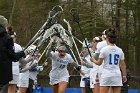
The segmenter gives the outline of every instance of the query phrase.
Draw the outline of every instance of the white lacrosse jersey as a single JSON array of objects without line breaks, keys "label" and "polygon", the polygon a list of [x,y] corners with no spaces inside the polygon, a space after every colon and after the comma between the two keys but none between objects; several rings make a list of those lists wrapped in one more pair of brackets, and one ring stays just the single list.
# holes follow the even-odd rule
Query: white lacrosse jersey
[{"label": "white lacrosse jersey", "polygon": [[104,61],[103,66],[101,73],[101,78],[108,77],[117,76],[121,76],[121,73],[119,64],[120,60],[124,60],[124,54],[121,48],[117,47],[116,45],[112,46],[109,45],[107,46],[103,48],[102,48],[100,53],[99,58],[103,58],[103,63]]},{"label": "white lacrosse jersey", "polygon": [[[82,66],[81,69],[83,73],[84,71],[85,77],[90,77],[90,72],[92,68],[89,68],[85,66]],[[94,63],[90,61],[90,55],[89,54],[84,58],[86,59],[88,63],[93,65]],[[92,53],[92,51],[90,50],[91,55]]]},{"label": "white lacrosse jersey", "polygon": [[[105,40],[100,42],[99,42],[96,47],[98,49],[94,52],[97,53],[99,53],[99,55],[102,48],[107,46],[107,41]],[[100,72],[102,71],[102,67],[103,63],[99,66],[98,66],[97,70],[98,68],[99,78],[100,76]],[[97,67],[97,66],[96,65],[96,67]]]},{"label": "white lacrosse jersey", "polygon": [[[19,75],[19,62],[12,62],[12,71],[14,75]],[[14,44],[14,48],[16,53],[22,51],[22,48],[19,44],[15,43]]]},{"label": "white lacrosse jersey", "polygon": [[[32,71],[29,70],[29,78],[33,80],[36,80],[37,78],[38,71],[34,71],[30,70]],[[38,61],[36,60],[35,59],[32,63],[33,64],[38,64]],[[31,63],[30,61],[29,64],[31,64]],[[37,68],[37,67],[38,66],[34,67]]]},{"label": "white lacrosse jersey", "polygon": [[85,66],[81,66],[81,70],[84,74],[83,78],[84,77],[89,77],[90,75],[90,70],[92,69]]},{"label": "white lacrosse jersey", "polygon": [[74,61],[71,56],[70,54],[66,53],[65,57],[64,58],[60,58],[57,51],[53,52],[51,52],[52,56],[51,60],[52,58],[52,71],[51,69],[49,76],[50,74],[50,78],[60,79],[58,78],[62,77],[69,77],[69,74],[67,69],[67,65],[70,63],[74,62]]},{"label": "white lacrosse jersey", "polygon": [[105,40],[100,42],[99,42],[96,47],[98,49],[94,52],[96,53],[100,53],[100,51],[103,47],[107,46],[107,41]]}]

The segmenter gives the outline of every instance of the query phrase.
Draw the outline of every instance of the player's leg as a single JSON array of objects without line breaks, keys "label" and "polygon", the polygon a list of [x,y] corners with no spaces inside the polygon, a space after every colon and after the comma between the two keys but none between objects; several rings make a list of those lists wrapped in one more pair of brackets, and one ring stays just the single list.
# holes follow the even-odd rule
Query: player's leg
[{"label": "player's leg", "polygon": [[92,93],[99,93],[99,86],[100,88],[99,83],[99,78],[97,76],[98,70],[93,68],[90,74],[90,88],[92,89]]},{"label": "player's leg", "polygon": [[99,83],[97,83],[94,85],[94,89],[93,93],[100,93],[100,87]]},{"label": "player's leg", "polygon": [[67,82],[65,81],[61,81],[59,84],[59,88],[58,93],[65,93],[65,89],[67,88]]},{"label": "player's leg", "polygon": [[112,87],[113,93],[121,93],[121,86],[114,86]]},{"label": "player's leg", "polygon": [[16,84],[9,84],[8,89],[8,93],[15,93],[16,89]]},{"label": "player's leg", "polygon": [[29,85],[27,89],[26,93],[33,93],[33,89],[34,81],[33,80],[29,78]]},{"label": "player's leg", "polygon": [[113,93],[113,91],[112,87],[109,87],[109,89],[108,93]]},{"label": "player's leg", "polygon": [[19,87],[19,93],[26,93],[27,87]]},{"label": "player's leg", "polygon": [[90,87],[90,78],[86,78],[85,81],[85,92],[88,93],[92,93],[92,91]]},{"label": "player's leg", "polygon": [[109,87],[107,86],[100,86],[100,93],[108,93]]},{"label": "player's leg", "polygon": [[121,93],[122,80],[122,77],[120,76],[114,76],[112,79],[113,82],[114,80],[114,86],[112,86],[113,93]]},{"label": "player's leg", "polygon": [[16,91],[16,87],[19,81],[19,75],[13,74],[13,80],[9,82],[8,91],[8,93],[15,93]]},{"label": "player's leg", "polygon": [[[100,93],[108,93],[109,91],[110,85],[111,87],[114,86],[114,76],[112,77],[108,77],[100,78]],[[113,81],[113,85],[112,83]],[[114,93],[114,92],[113,91],[113,93]]]},{"label": "player's leg", "polygon": [[53,90],[53,93],[58,93],[58,86],[59,88],[58,84],[56,84],[52,86]]},{"label": "player's leg", "polygon": [[80,86],[82,90],[82,93],[85,93],[85,81],[83,77],[81,77]]},{"label": "player's leg", "polygon": [[85,87],[81,87],[82,91],[82,93],[85,93]]},{"label": "player's leg", "polygon": [[94,93],[100,93],[100,87],[99,78],[96,77],[94,87]]},{"label": "player's leg", "polygon": [[19,80],[18,86],[19,88],[19,93],[26,93],[27,89],[29,85],[29,80]]},{"label": "player's leg", "polygon": [[95,93],[95,85],[93,81],[93,78],[90,78],[90,88],[92,89],[92,93]]}]

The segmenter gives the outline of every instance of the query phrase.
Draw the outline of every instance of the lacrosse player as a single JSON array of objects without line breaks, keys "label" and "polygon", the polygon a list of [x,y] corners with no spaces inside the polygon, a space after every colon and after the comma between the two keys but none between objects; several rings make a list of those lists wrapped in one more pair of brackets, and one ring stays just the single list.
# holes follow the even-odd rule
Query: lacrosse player
[{"label": "lacrosse player", "polygon": [[[84,75],[79,74],[81,75],[80,87],[82,88],[82,93],[86,93],[86,87],[89,87],[90,86],[90,83],[86,81],[89,81],[90,79],[89,79],[90,78],[90,71],[91,71],[91,69],[93,67],[89,68],[88,66],[85,66],[84,62],[81,61],[81,64],[82,66],[81,66],[81,70],[84,73]],[[84,48],[81,53],[82,60],[87,60],[87,57],[89,54],[88,54],[87,48]],[[88,84],[89,83],[89,84]]]},{"label": "lacrosse player", "polygon": [[71,56],[70,54],[66,53],[66,47],[62,45],[60,45],[59,47],[58,45],[57,51],[51,51],[49,56],[47,54],[47,57],[49,57],[52,59],[52,69],[49,74],[50,78],[50,85],[52,85],[53,89],[53,93],[65,93],[65,89],[67,88],[67,84],[69,80],[69,73],[67,69],[67,65],[70,63],[73,63],[78,71],[80,71],[80,65],[79,67],[78,63],[74,62],[74,61]]},{"label": "lacrosse player", "polygon": [[[117,36],[116,35],[116,30],[111,28],[109,29],[107,29],[107,41],[108,45],[106,47],[102,48],[99,55],[99,59],[97,60],[94,59],[96,58],[92,56],[91,59],[91,61],[98,65],[101,65],[102,63],[103,67],[101,72],[100,81],[100,93],[108,93],[109,88],[111,85],[113,92],[114,93],[120,93],[121,87],[122,86],[122,79],[124,81],[123,82],[126,82],[127,81],[126,74],[126,68],[125,68],[126,66],[124,60],[124,54],[121,48],[117,47],[115,44]],[[120,67],[122,71],[122,76],[120,70]],[[123,74],[123,79],[122,78],[122,77]]]}]

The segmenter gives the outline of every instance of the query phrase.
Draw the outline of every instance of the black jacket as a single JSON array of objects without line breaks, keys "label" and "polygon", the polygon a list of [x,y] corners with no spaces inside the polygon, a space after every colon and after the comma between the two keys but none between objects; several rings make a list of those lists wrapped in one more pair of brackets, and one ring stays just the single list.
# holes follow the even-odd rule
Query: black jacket
[{"label": "black jacket", "polygon": [[12,75],[13,77],[12,72],[12,61],[18,61],[21,57],[25,56],[24,52],[22,51],[18,53],[15,53],[14,50],[14,46],[13,39],[9,36],[11,35],[8,35],[4,27],[0,25],[0,84],[7,84],[8,82],[12,80]]}]

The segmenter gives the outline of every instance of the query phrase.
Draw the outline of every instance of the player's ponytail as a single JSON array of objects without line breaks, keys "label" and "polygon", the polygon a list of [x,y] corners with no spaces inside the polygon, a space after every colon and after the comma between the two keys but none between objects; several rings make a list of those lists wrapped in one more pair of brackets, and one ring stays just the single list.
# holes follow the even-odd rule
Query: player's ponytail
[{"label": "player's ponytail", "polygon": [[116,34],[116,30],[113,28],[109,28],[107,31],[107,37],[110,43],[114,44],[115,42],[116,44],[117,35]]}]

